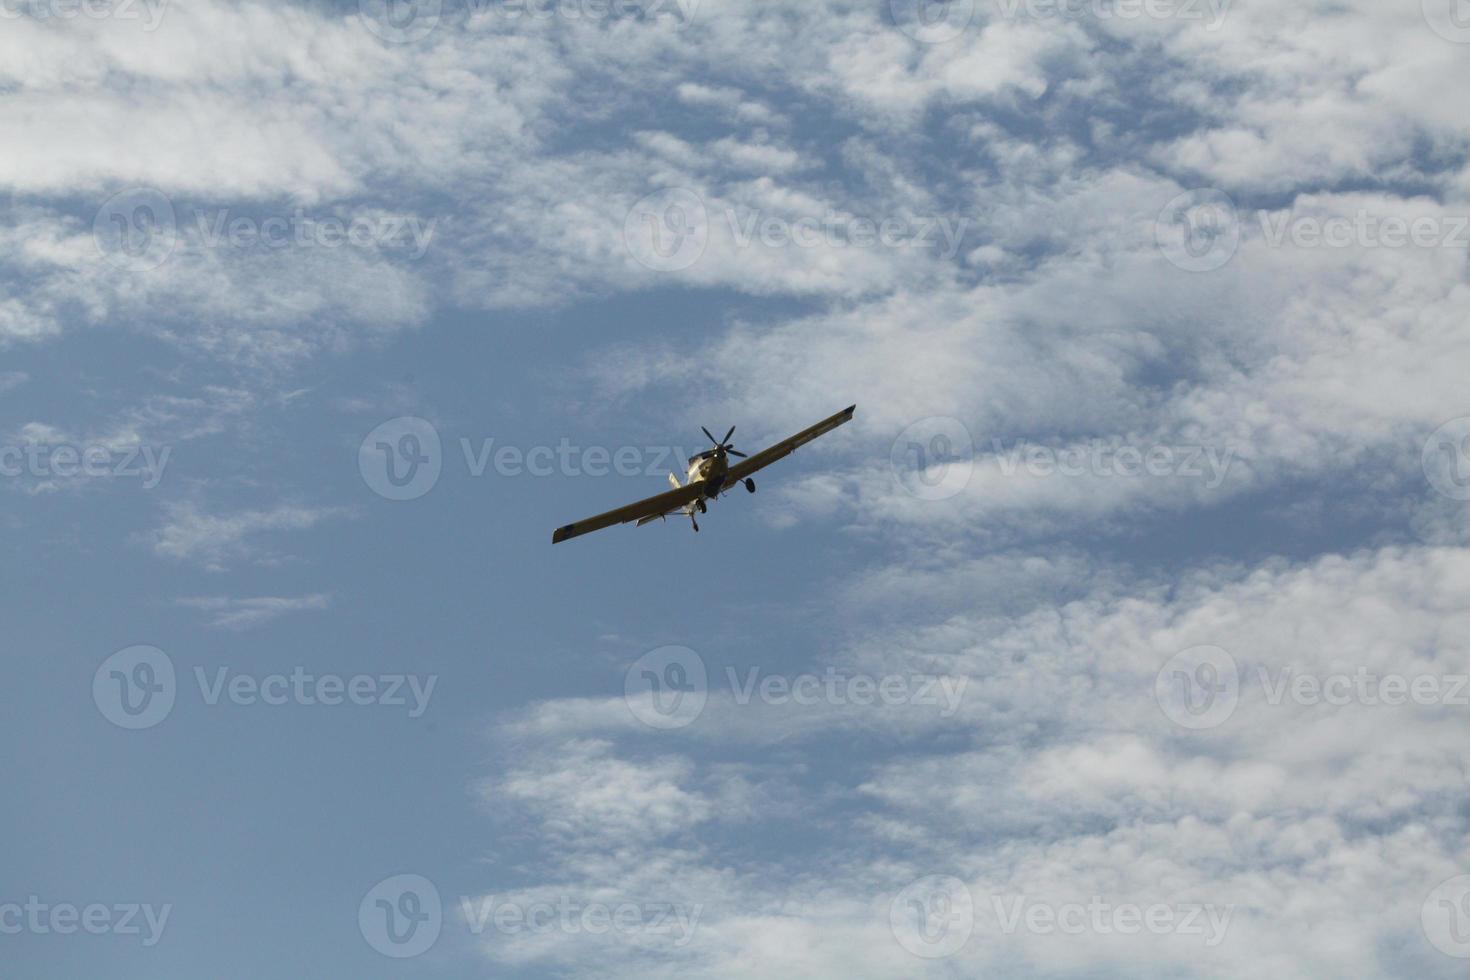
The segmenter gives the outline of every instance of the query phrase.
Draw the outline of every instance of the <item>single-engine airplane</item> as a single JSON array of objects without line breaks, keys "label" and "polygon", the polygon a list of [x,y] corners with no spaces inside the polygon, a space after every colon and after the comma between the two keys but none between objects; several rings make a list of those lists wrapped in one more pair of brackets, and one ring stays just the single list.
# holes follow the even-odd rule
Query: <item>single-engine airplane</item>
[{"label": "single-engine airplane", "polygon": [[[855,410],[853,405],[805,430],[752,456],[737,451],[730,442],[735,430],[733,425],[722,440],[716,440],[706,427],[701,429],[715,446],[689,458],[685,482],[681,483],[674,473],[668,475],[673,489],[664,493],[555,530],[553,537],[554,544],[614,525],[636,521],[639,526],[679,513],[689,517],[694,531],[699,532],[697,514],[707,513],[707,501],[716,499],[742,482],[748,492],[755,493],[756,487],[751,475],[850,420]],[[737,456],[741,461],[731,465],[728,459]]]}]

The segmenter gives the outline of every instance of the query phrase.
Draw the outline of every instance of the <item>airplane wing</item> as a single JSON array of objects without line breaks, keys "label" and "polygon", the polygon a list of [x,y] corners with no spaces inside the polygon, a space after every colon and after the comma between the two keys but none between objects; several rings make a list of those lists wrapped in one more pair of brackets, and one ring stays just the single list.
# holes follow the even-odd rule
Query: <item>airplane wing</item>
[{"label": "airplane wing", "polygon": [[617,524],[656,518],[677,510],[687,505],[701,496],[704,490],[704,481],[698,481],[650,498],[556,529],[553,536],[554,544]]},{"label": "airplane wing", "polygon": [[793,436],[729,467],[725,479],[724,487],[731,487],[761,469],[792,453],[798,448],[851,420],[856,406],[854,405]]}]

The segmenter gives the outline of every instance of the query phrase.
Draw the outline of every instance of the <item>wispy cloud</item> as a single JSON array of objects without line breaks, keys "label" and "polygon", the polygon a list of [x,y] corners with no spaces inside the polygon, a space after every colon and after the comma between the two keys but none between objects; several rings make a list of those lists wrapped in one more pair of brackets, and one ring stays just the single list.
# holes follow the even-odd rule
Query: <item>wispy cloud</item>
[{"label": "wispy cloud", "polygon": [[155,553],[162,557],[199,564],[211,571],[222,571],[230,562],[241,560],[261,561],[269,559],[272,553],[264,549],[259,539],[272,533],[310,529],[322,521],[347,516],[351,511],[337,507],[313,507],[285,504],[266,510],[246,510],[211,513],[192,502],[166,504],[164,523],[151,534],[151,544]]},{"label": "wispy cloud", "polygon": [[244,629],[262,625],[289,614],[303,611],[328,609],[331,597],[321,593],[295,597],[186,597],[175,600],[177,605],[210,613],[209,625],[215,628]]}]

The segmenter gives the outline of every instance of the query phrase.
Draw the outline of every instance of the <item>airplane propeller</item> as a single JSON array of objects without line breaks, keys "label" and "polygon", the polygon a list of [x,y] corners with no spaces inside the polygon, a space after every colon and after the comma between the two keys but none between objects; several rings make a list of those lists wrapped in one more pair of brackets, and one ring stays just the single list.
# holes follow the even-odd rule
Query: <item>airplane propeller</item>
[{"label": "airplane propeller", "polygon": [[733,424],[722,440],[716,440],[712,433],[705,427],[700,428],[715,446],[715,449],[700,454],[701,457],[711,455],[717,452],[722,451],[740,458],[747,458],[747,455],[733,448],[730,440],[736,428]]}]

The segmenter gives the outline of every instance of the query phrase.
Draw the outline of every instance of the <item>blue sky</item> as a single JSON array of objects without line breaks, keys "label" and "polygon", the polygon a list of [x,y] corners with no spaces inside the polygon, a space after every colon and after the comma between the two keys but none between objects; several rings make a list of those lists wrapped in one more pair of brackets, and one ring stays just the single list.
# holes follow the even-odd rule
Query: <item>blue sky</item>
[{"label": "blue sky", "polygon": [[[725,0],[567,3],[257,4],[219,0],[37,1],[8,6],[0,23],[0,587],[9,674],[0,692],[9,804],[0,811],[0,972],[7,978],[933,977],[1462,976],[1470,949],[1470,807],[1464,758],[1470,703],[1469,399],[1470,132],[1463,109],[1470,13],[1450,1],[1104,3]],[[662,490],[708,428],[753,452],[855,402],[856,418],[712,506],[697,537],[682,519],[550,545],[552,528]]]}]

